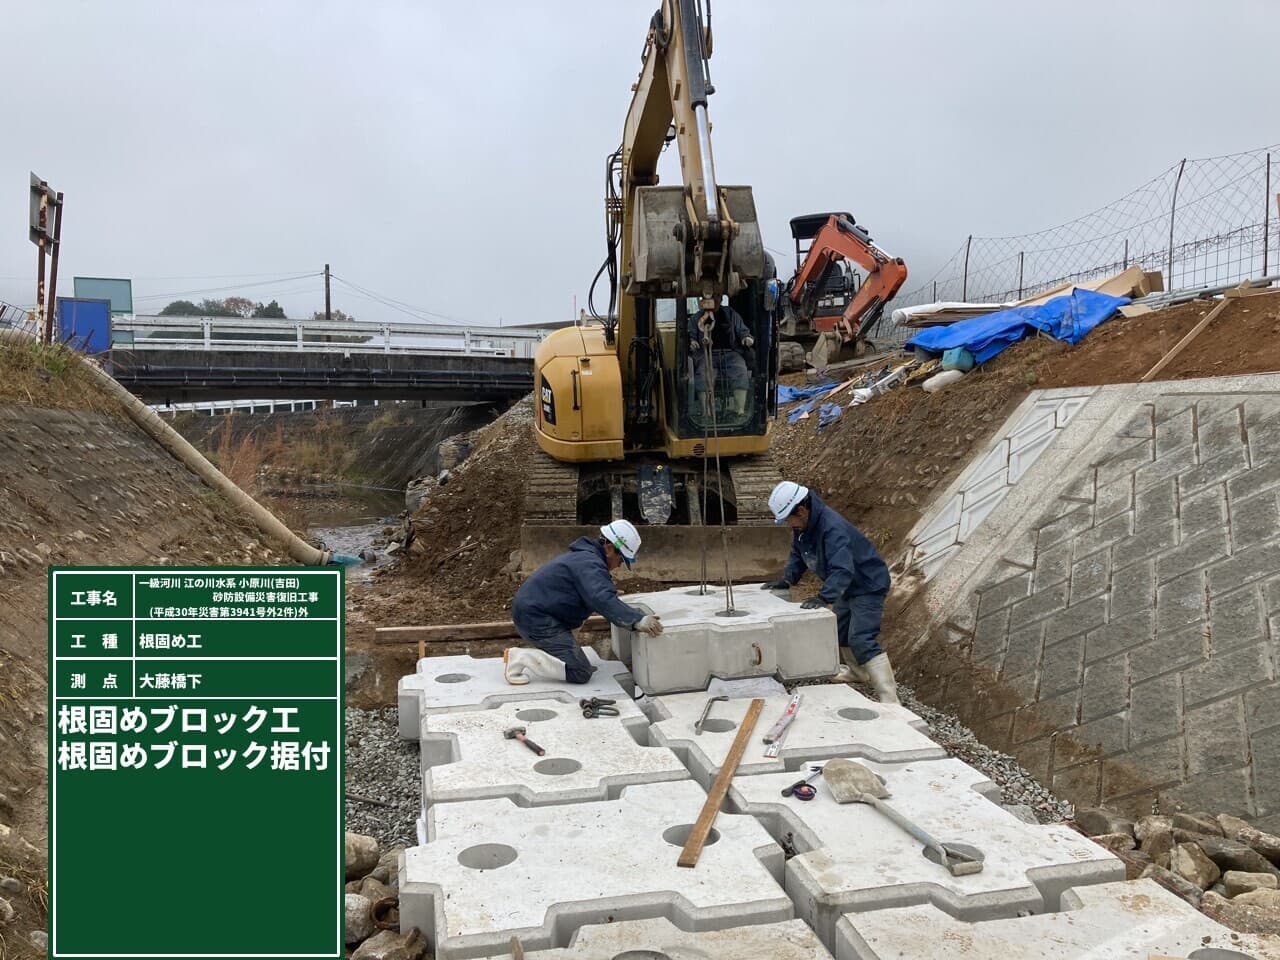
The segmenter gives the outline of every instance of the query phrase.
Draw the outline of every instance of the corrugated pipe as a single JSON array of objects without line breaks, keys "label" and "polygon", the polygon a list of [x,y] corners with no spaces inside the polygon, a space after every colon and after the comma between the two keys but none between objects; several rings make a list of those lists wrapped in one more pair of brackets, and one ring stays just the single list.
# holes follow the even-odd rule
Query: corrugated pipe
[{"label": "corrugated pipe", "polygon": [[[271,512],[245,493],[215,467],[197,450],[153,411],[97,366],[76,355],[77,360],[103,390],[121,403],[132,420],[145,432],[199,477],[203,482],[223,495],[266,536],[281,543],[293,559],[304,565],[326,565],[336,560],[331,552],[314,548],[301,539]],[[39,343],[35,338],[20,330],[0,328],[0,341],[26,346]]]}]

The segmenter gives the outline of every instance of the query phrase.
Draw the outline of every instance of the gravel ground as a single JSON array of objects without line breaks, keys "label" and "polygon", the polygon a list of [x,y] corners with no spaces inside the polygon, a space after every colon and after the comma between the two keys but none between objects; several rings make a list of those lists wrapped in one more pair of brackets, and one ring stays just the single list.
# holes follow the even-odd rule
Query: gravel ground
[{"label": "gravel ground", "polygon": [[[397,708],[390,707],[368,712],[349,707],[346,711],[346,830],[375,837],[384,851],[393,846],[417,846],[416,820],[420,812],[422,788],[418,742],[401,740],[397,733]],[[384,806],[353,799],[353,796],[389,804]]]},{"label": "gravel ground", "polygon": [[[421,780],[418,742],[401,740],[397,734],[397,709],[388,707],[378,711],[346,710],[347,750],[346,760],[347,830],[374,836],[385,849],[393,845],[416,846],[416,824],[421,802]],[[1010,806],[1025,805],[1040,823],[1063,822],[1071,815],[1071,805],[1057,799],[1013,758],[980,743],[972,732],[954,717],[920,702],[909,687],[898,685],[901,702],[927,722],[930,735],[951,754],[976,768],[1001,787],[1003,803]],[[353,795],[390,804],[384,807],[353,799]]]}]

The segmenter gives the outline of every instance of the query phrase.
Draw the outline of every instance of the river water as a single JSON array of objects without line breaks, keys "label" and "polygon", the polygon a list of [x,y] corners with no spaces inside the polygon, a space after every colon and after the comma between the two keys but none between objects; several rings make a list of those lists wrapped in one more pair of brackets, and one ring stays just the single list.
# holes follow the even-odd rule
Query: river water
[{"label": "river water", "polygon": [[272,493],[290,498],[305,515],[308,534],[323,541],[326,548],[336,553],[357,557],[370,548],[378,555],[374,563],[364,562],[346,567],[348,580],[368,581],[374,568],[387,563],[384,529],[388,526],[399,528],[405,507],[403,491],[344,484],[328,484],[286,488]]}]

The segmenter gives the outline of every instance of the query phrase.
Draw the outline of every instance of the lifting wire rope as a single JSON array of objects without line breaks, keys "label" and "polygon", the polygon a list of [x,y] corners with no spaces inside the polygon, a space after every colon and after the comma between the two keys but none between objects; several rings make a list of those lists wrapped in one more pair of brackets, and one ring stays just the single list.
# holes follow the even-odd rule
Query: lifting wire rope
[{"label": "lifting wire rope", "polygon": [[[726,607],[721,615],[732,615],[735,611],[727,535],[726,518],[719,448],[718,421],[714,380],[711,330],[715,321],[714,311],[706,310],[698,322],[704,357],[704,379],[706,386],[705,395],[711,418],[711,429],[710,438],[715,441],[715,463],[717,470],[717,486],[722,553],[724,562],[724,578]],[[706,526],[706,512],[708,469],[708,434],[706,421],[704,416],[703,427],[703,500],[702,523]],[[701,594],[707,593],[707,544],[704,536],[703,543]]]}]

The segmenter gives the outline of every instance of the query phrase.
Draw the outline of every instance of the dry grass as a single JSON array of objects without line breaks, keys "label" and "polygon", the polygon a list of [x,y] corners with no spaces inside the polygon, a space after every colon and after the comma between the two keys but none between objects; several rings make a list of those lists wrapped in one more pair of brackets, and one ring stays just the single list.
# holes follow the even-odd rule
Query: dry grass
[{"label": "dry grass", "polygon": [[0,342],[0,400],[43,408],[89,410],[125,419],[127,415],[117,401],[103,392],[85,368],[86,361],[69,348],[57,343],[47,345],[33,340],[21,343]]}]

